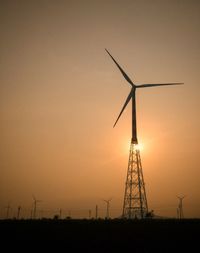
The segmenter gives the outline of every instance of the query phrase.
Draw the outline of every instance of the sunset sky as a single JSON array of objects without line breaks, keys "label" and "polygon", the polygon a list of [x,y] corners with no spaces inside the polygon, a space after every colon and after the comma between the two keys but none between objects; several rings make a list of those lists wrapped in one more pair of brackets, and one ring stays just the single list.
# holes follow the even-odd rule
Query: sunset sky
[{"label": "sunset sky", "polygon": [[32,195],[41,200],[37,208],[43,216],[54,215],[61,207],[65,216],[71,211],[72,217],[87,217],[90,208],[94,217],[95,204],[99,205],[99,215],[105,218],[105,204],[102,199],[113,198],[110,211],[112,218],[121,215],[131,133],[131,104],[127,108],[114,130],[113,125],[130,90],[129,85],[106,53],[104,47],[108,49],[136,84],[149,83],[184,82],[183,86],[162,87],[137,90],[137,112],[138,140],[143,146],[141,154],[149,208],[154,210],[155,214],[164,216],[175,217],[178,204],[177,196],[187,195],[183,202],[185,217],[200,217],[200,76],[200,1],[196,0],[51,0],[27,1],[1,0],[0,5],[0,186],[0,217],[5,218],[5,206],[9,203],[12,208],[11,215],[16,215],[17,206],[21,204],[23,217],[29,217],[32,206]]}]

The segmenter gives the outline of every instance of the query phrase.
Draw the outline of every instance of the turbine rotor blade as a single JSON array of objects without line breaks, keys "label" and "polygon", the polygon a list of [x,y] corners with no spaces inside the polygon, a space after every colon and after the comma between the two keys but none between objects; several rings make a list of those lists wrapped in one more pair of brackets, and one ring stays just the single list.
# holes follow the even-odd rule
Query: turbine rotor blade
[{"label": "turbine rotor blade", "polygon": [[135,86],[133,82],[132,81],[121,67],[109,52],[107,49],[105,49],[106,51],[112,59],[119,69],[126,80],[133,86]]},{"label": "turbine rotor blade", "polygon": [[185,83],[163,83],[159,84],[147,84],[137,85],[136,88],[141,88],[152,87],[161,86],[176,85],[182,85]]},{"label": "turbine rotor blade", "polygon": [[113,127],[114,128],[118,121],[124,110],[129,102],[133,95],[134,88],[133,87],[129,94],[125,102],[119,115]]}]

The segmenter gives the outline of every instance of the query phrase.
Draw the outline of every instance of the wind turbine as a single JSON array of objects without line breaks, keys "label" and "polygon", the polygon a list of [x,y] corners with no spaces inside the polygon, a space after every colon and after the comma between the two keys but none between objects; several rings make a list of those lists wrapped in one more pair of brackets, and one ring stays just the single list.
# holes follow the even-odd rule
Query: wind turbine
[{"label": "wind turbine", "polygon": [[37,200],[34,195],[32,195],[33,201],[33,219],[36,219],[37,203],[41,202],[41,200]]},{"label": "wind turbine", "polygon": [[127,218],[132,218],[137,217],[144,218],[148,212],[148,208],[144,180],[143,176],[141,160],[140,155],[140,151],[138,147],[137,131],[136,116],[136,91],[137,89],[153,87],[162,86],[176,85],[180,85],[184,83],[168,83],[148,84],[144,84],[136,85],[125,72],[122,68],[110,53],[107,49],[105,49],[108,54],[117,66],[123,76],[126,80],[131,86],[131,89],[121,110],[115,122],[113,127],[115,127],[118,121],[126,107],[132,98],[132,134],[130,150],[129,154],[129,158],[125,190],[123,208],[122,217]]},{"label": "wind turbine", "polygon": [[113,198],[109,198],[111,199],[105,200],[102,201],[106,202],[107,207],[106,210],[106,219],[109,219],[109,213],[110,207],[110,203],[112,199]]},{"label": "wind turbine", "polygon": [[178,197],[180,196],[176,197],[179,199],[178,212],[179,217],[180,219],[184,218],[183,211],[183,200],[185,197],[186,196]]}]

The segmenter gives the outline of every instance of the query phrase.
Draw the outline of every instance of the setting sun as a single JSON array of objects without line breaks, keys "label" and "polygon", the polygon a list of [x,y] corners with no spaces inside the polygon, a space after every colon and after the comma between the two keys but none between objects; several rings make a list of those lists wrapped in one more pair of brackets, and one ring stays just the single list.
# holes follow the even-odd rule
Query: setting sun
[{"label": "setting sun", "polygon": [[136,150],[140,150],[140,151],[144,149],[144,145],[140,143],[141,144],[136,144],[135,146]]},{"label": "setting sun", "polygon": [[[123,142],[122,144],[124,152],[127,153],[129,152],[130,148],[131,141],[127,138],[123,141]],[[144,148],[146,151],[147,146],[146,148],[146,143],[142,142],[141,142],[137,144],[135,144],[135,149],[137,150],[144,151]]]}]

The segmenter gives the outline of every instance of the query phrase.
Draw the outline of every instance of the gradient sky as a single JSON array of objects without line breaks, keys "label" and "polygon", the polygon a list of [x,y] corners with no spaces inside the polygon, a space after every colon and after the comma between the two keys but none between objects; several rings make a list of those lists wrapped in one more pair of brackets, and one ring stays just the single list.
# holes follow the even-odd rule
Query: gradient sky
[{"label": "gradient sky", "polygon": [[62,207],[65,216],[70,209],[73,217],[87,217],[89,208],[93,211],[98,203],[101,217],[105,216],[105,203],[101,200],[113,197],[111,205],[111,216],[116,217],[121,214],[131,132],[131,107],[130,104],[114,130],[112,126],[131,88],[105,51],[106,46],[135,83],[184,82],[185,86],[163,87],[137,90],[137,104],[138,138],[143,147],[141,154],[149,208],[159,215],[175,217],[178,204],[177,195],[187,195],[183,202],[185,217],[200,217],[200,119],[199,115],[200,101],[200,1],[190,0],[90,0],[62,0],[18,1],[0,0],[0,175],[0,217],[5,217],[5,207],[9,202],[14,216],[19,203],[22,207],[23,215],[28,217],[32,204],[32,194],[43,201],[38,207],[46,217]]}]

